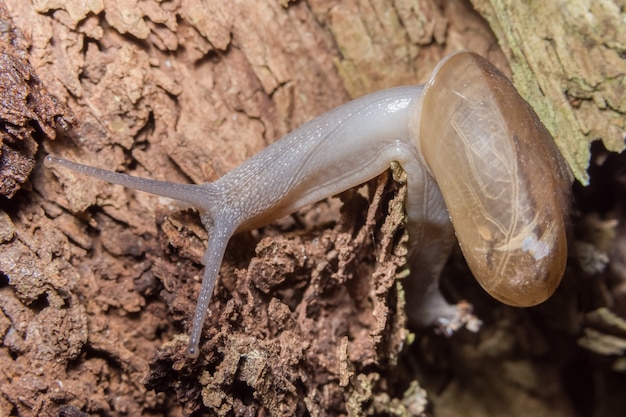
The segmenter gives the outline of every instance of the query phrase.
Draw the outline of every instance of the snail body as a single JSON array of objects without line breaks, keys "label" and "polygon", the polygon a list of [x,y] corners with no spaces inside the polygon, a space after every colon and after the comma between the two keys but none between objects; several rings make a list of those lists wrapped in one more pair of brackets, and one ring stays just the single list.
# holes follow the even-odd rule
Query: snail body
[{"label": "snail body", "polygon": [[187,356],[198,357],[202,327],[227,243],[234,233],[259,227],[307,205],[360,184],[382,173],[395,161],[406,171],[408,188],[406,206],[411,277],[406,281],[409,319],[421,325],[444,324],[451,329],[476,322],[463,308],[448,303],[438,290],[438,277],[455,243],[455,233],[474,276],[492,296],[510,305],[529,306],[542,302],[554,292],[564,271],[566,254],[565,218],[570,178],[564,162],[545,127],[507,79],[482,57],[470,52],[457,52],[443,59],[425,86],[397,87],[373,93],[342,105],[310,121],[260,152],[215,182],[197,185],[170,183],[135,177],[79,164],[52,156],[47,156],[46,163],[64,167],[117,184],[187,202],[202,210],[201,219],[209,234],[202,287],[193,319]]}]

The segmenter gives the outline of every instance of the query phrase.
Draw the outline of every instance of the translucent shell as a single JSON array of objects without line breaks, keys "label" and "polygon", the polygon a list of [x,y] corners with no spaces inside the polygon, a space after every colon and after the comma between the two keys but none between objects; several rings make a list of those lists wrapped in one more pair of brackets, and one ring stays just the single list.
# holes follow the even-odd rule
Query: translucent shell
[{"label": "translucent shell", "polygon": [[567,251],[565,219],[567,215],[571,179],[567,167],[550,134],[530,107],[507,78],[485,59],[473,53],[461,52],[450,56],[439,64],[427,85],[421,102],[416,105],[412,122],[420,135],[413,135],[423,153],[423,157],[444,198],[462,251],[473,274],[485,290],[498,300],[513,306],[531,306],[542,302],[552,295],[559,284],[565,268]]}]

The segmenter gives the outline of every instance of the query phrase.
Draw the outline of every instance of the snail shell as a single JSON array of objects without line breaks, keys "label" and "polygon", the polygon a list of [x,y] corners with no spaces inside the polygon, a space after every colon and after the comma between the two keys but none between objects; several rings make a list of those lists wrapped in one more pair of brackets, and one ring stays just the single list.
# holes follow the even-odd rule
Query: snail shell
[{"label": "snail shell", "polygon": [[473,53],[459,53],[450,56],[439,64],[426,86],[422,97],[412,110],[415,117],[410,117],[411,128],[425,161],[443,196],[463,254],[473,274],[484,289],[496,299],[513,306],[533,306],[546,300],[558,286],[565,268],[567,255],[565,215],[569,204],[568,194],[571,182],[568,170],[549,133],[535,113],[507,78],[485,59]]}]

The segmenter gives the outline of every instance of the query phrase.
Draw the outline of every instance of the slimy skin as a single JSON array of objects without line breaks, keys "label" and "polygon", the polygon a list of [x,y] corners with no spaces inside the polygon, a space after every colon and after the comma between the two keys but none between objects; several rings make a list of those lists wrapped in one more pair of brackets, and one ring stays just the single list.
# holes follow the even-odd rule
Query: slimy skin
[{"label": "slimy skin", "polygon": [[113,183],[186,202],[200,209],[202,222],[209,234],[202,287],[193,319],[187,356],[198,357],[202,329],[227,243],[234,233],[259,227],[308,205],[358,185],[384,172],[393,161],[399,163],[407,175],[407,227],[410,239],[408,259],[411,273],[405,284],[409,319],[417,325],[440,325],[451,331],[461,326],[475,327],[477,322],[464,306],[450,305],[439,292],[437,279],[455,243],[455,233],[474,276],[492,296],[510,305],[529,306],[542,302],[554,292],[564,271],[567,251],[565,225],[571,180],[566,166],[551,137],[529,105],[521,98],[511,83],[486,60],[471,52],[457,52],[446,57],[438,66],[426,86],[397,87],[370,94],[342,105],[310,121],[263,150],[215,182],[196,185],[167,183],[94,168],[51,156],[46,159],[47,164],[64,167]]}]

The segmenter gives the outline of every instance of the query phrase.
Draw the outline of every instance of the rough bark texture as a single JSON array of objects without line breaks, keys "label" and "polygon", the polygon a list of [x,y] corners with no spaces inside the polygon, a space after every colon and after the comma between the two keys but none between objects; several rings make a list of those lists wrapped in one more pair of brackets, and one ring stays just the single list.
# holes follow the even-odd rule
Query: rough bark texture
[{"label": "rough bark texture", "polygon": [[561,150],[569,162],[577,179],[584,183],[588,181],[587,168],[590,157],[590,142],[601,139],[606,148],[615,152],[624,151],[626,124],[626,27],[624,23],[624,0],[601,0],[597,1],[579,0],[524,1],[508,0],[472,0],[473,5],[490,23],[512,67],[513,78],[522,93],[541,116],[543,121],[555,137]]},{"label": "rough bark texture", "polygon": [[[579,178],[583,179],[589,139],[600,137],[611,151],[623,147],[624,25],[624,5],[595,1],[582,21],[575,2],[548,1],[549,15],[532,2],[527,10],[507,3],[475,1],[494,28],[497,37],[466,1],[267,1],[135,0],[82,1],[4,0],[2,59],[17,69],[14,120],[2,119],[2,146],[15,138],[14,124],[29,144],[19,158],[36,167],[27,188],[0,202],[0,416],[338,415],[535,416],[610,416],[624,414],[626,358],[626,232],[624,228],[625,160],[597,147],[590,168],[591,187],[576,189],[582,202],[573,221],[575,254],[562,287],[550,302],[531,310],[509,309],[491,300],[473,281],[459,256],[454,256],[446,272],[450,296],[470,300],[485,323],[480,334],[460,333],[448,339],[428,331],[412,334],[405,327],[402,281],[406,238],[402,230],[404,185],[386,175],[258,231],[234,237],[224,261],[203,337],[206,354],[196,361],[183,357],[187,330],[198,290],[206,234],[194,212],[149,195],[128,191],[63,170],[44,169],[41,158],[49,152],[91,165],[174,182],[211,182],[303,122],[354,97],[385,87],[423,82],[438,60],[449,51],[465,48],[479,52],[515,78],[553,130]],[[553,56],[546,44],[568,45],[566,54],[586,63],[586,72],[560,73],[539,58]],[[575,49],[565,34],[577,28],[588,49]],[[2,97],[13,91],[3,67]],[[15,159],[2,160],[1,170],[15,169]],[[547,95],[543,107],[535,97],[540,88]],[[520,34],[540,38],[523,42]],[[529,74],[539,80],[532,89]]]},{"label": "rough bark texture", "polygon": [[73,119],[70,109],[59,102],[54,95],[49,94],[37,75],[35,70],[30,64],[27,50],[29,43],[14,25],[4,4],[0,4],[0,79],[0,126],[0,195],[11,199],[28,179],[35,165],[35,156],[38,146],[33,135],[37,130],[53,140],[56,135],[55,127],[68,128]]}]

